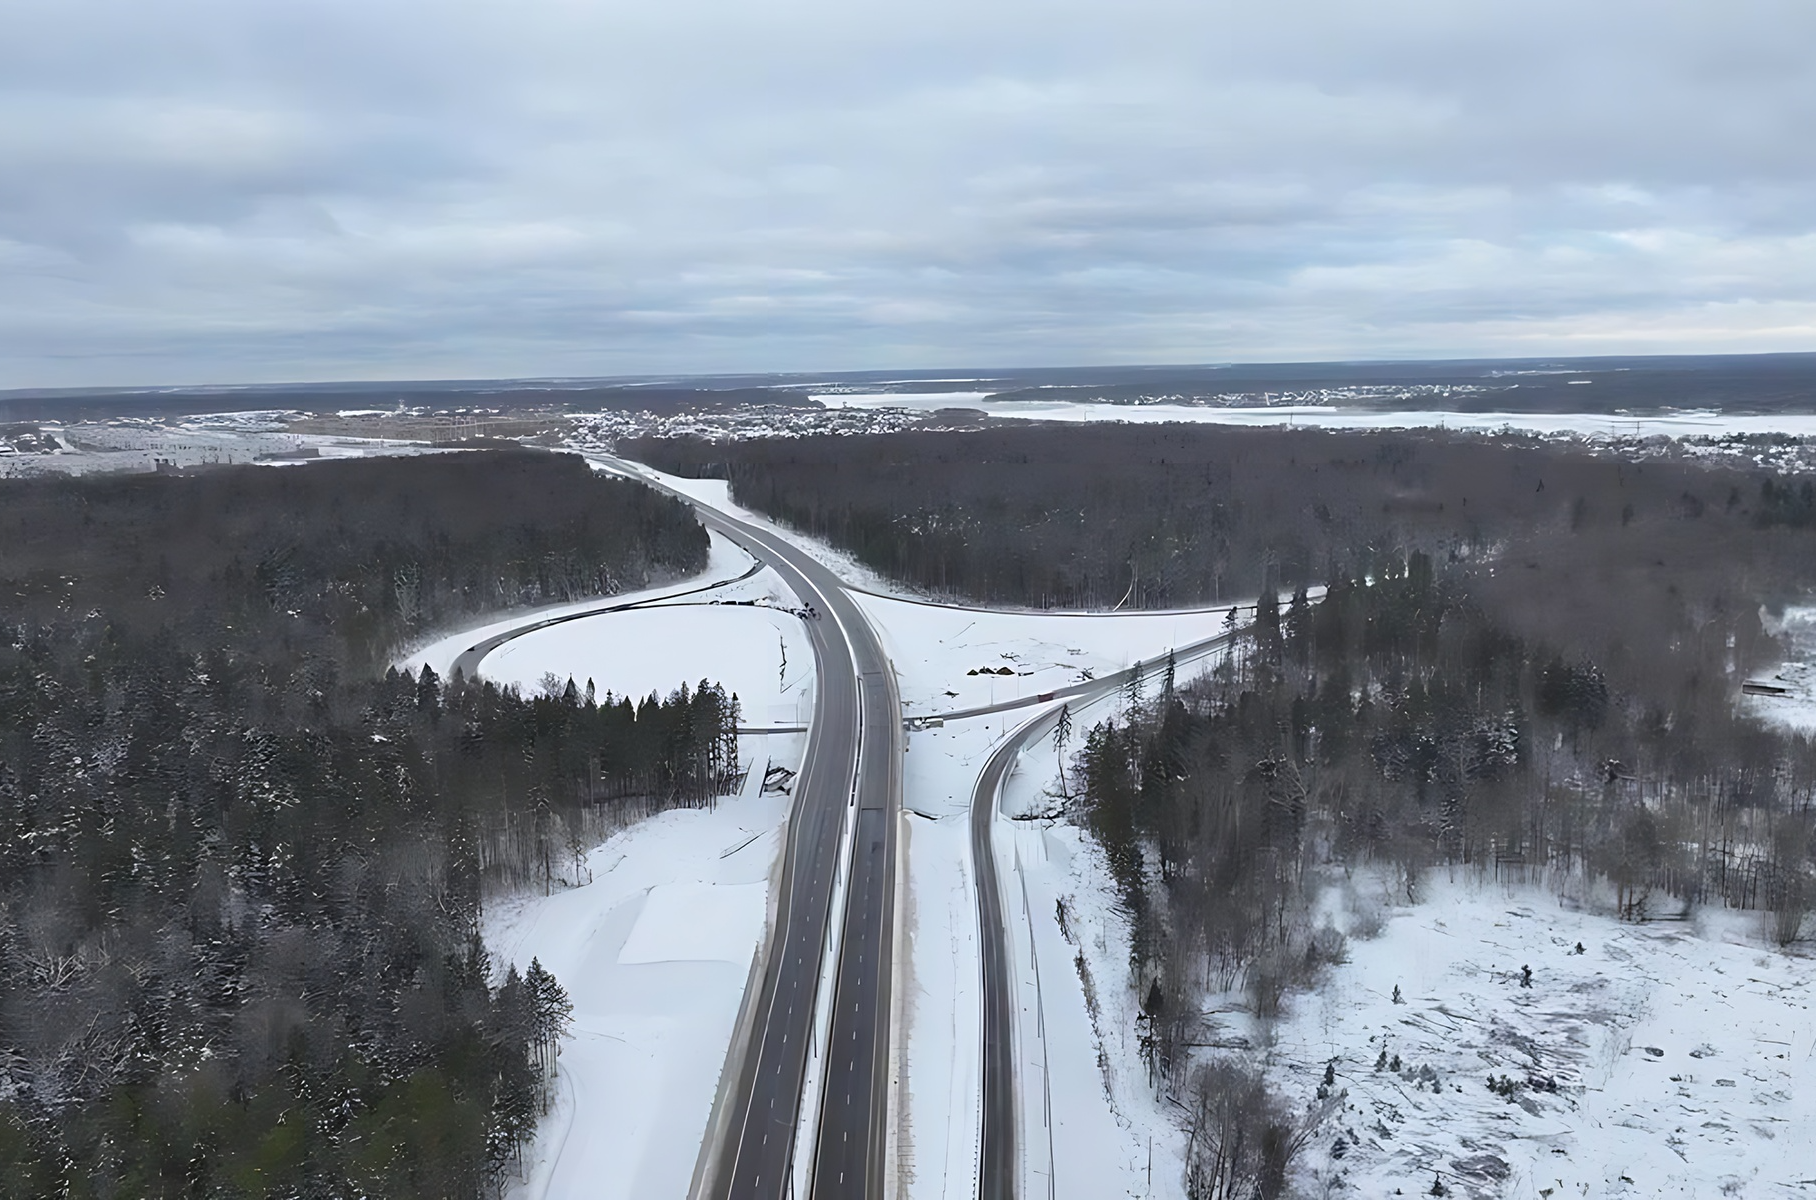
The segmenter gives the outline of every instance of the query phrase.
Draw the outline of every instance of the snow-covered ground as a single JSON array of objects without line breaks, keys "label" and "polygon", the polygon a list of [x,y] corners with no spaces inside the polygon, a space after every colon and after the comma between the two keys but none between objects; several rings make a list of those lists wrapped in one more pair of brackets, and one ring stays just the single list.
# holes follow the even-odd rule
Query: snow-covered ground
[{"label": "snow-covered ground", "polygon": [[[60,447],[55,453],[7,456],[0,464],[0,476],[153,471],[161,461],[179,468],[261,462],[282,466],[334,458],[415,455],[445,450],[421,441],[288,433],[287,422],[303,414],[291,412],[216,413],[164,420],[125,420],[69,424],[47,423],[41,427]],[[314,458],[292,457],[313,450]]]},{"label": "snow-covered ground", "polygon": [[1252,426],[1289,426],[1359,430],[1382,429],[1439,428],[1628,438],[1706,436],[1758,433],[1816,436],[1816,413],[1736,414],[1703,409],[1651,414],[1484,412],[1402,410],[1314,405],[1237,407],[1179,404],[1119,404],[1065,400],[1041,401],[991,401],[983,391],[958,391],[943,393],[826,394],[812,397],[831,408],[932,410],[971,407],[995,417],[1049,421],[1154,423],[1181,422]]},{"label": "snow-covered ground", "polygon": [[[640,698],[655,693],[666,696],[684,683],[695,687],[702,679],[717,682],[740,698],[745,725],[802,724],[810,715],[814,665],[811,645],[793,609],[798,602],[774,573],[766,569],[742,579],[755,563],[745,551],[720,535],[713,533],[708,565],[702,574],[652,589],[520,612],[454,633],[441,635],[405,654],[400,664],[414,672],[426,664],[445,677],[460,654],[482,640],[534,622],[630,603],[647,606],[568,621],[505,642],[484,658],[479,673],[503,685],[515,685],[527,694],[538,691],[545,676],[594,683],[597,693]],[[724,602],[756,601],[752,606]]]},{"label": "snow-covered ground", "polygon": [[[1578,1196],[1808,1196],[1816,1186],[1816,1017],[1816,961],[1765,948],[1761,915],[1711,910],[1683,923],[1626,924],[1536,888],[1442,878],[1430,881],[1417,907],[1391,908],[1379,937],[1349,942],[1350,958],[1318,993],[1296,998],[1263,1055],[1270,1077],[1286,1095],[1307,1102],[1330,1062],[1347,1101],[1309,1149],[1302,1164],[1315,1195],[1425,1195],[1437,1177],[1453,1196],[1561,1197]],[[1489,1076],[1516,1081],[1510,1096],[1489,1090]],[[1362,888],[1364,909],[1391,898]],[[1350,905],[1333,905],[1339,923]]]},{"label": "snow-covered ground", "polygon": [[[943,606],[877,595],[854,597],[878,630],[899,676],[905,716],[921,716],[1039,696],[1056,688],[1107,675],[1137,662],[1164,656],[1169,649],[1208,639],[1222,632],[1231,606],[1254,604],[1253,598],[1206,610],[1104,614],[993,611]],[[1014,712],[990,719],[999,732],[1013,727],[1020,718]],[[1158,673],[1148,689],[1158,685]]]},{"label": "snow-covered ground", "polygon": [[586,860],[590,884],[497,904],[485,916],[484,939],[497,960],[523,967],[537,957],[564,985],[574,1005],[571,1035],[563,1046],[554,1104],[526,1158],[524,1177],[512,1194],[521,1200],[683,1200],[688,1191],[755,952],[763,935],[768,894],[782,843],[787,796],[759,795],[766,759],[797,764],[802,735],[770,735],[749,753],[757,757],[743,793],[708,810],[673,810],[643,821],[594,849]]},{"label": "snow-covered ground", "polygon": [[1767,622],[1768,631],[1784,641],[1788,658],[1776,668],[1755,676],[1759,681],[1787,688],[1785,696],[1751,695],[1741,697],[1742,710],[1771,724],[1794,732],[1816,733],[1816,606],[1788,606],[1779,619]]},{"label": "snow-covered ground", "polygon": [[531,693],[546,676],[595,683],[597,691],[635,698],[672,692],[682,683],[717,682],[740,699],[745,725],[796,725],[808,721],[814,665],[812,650],[798,617],[780,607],[715,606],[702,602],[657,606],[554,625],[505,643],[486,657],[481,669],[486,677]]}]

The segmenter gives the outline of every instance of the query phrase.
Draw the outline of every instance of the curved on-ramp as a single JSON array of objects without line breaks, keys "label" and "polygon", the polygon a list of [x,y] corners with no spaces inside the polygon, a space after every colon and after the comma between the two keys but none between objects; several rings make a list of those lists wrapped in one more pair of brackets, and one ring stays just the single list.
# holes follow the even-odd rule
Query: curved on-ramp
[{"label": "curved on-ramp", "polygon": [[[955,719],[1039,704],[1048,706],[1000,741],[987,759],[974,788],[971,811],[971,842],[978,911],[983,1002],[978,1200],[1014,1200],[1021,1192],[1020,1114],[1023,1098],[1019,1096],[1017,996],[1007,930],[1010,914],[1003,901],[994,850],[993,831],[1005,785],[1022,753],[1054,728],[1061,710],[1076,700],[1091,705],[1122,689],[1139,672],[1148,673],[1165,664],[1165,657],[1137,664],[1104,678],[1009,703],[945,714],[944,719]],[[1189,664],[1226,648],[1241,631],[1230,631],[1170,652],[1176,665]]]},{"label": "curved on-ramp", "polygon": [[531,633],[561,624],[609,614],[665,605],[683,597],[696,595],[750,579],[767,565],[758,558],[749,569],[739,576],[632,601],[608,603],[578,611],[553,616],[521,625],[486,638],[462,651],[451,664],[450,675],[459,670],[467,678],[475,677],[483,660],[502,645]]}]

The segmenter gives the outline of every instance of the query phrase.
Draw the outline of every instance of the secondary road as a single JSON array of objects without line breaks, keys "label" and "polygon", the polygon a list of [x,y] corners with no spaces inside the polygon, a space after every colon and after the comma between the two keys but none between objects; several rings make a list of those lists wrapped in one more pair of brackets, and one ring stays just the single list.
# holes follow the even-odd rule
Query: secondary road
[{"label": "secondary road", "polygon": [[[993,829],[1004,785],[1023,751],[1052,730],[1063,702],[1093,703],[1125,687],[1138,671],[1149,678],[1166,664],[1164,658],[1134,665],[1109,676],[1014,701],[938,715],[944,720],[955,720],[1044,703],[1052,706],[1003,739],[989,757],[975,785],[971,810],[971,837],[980,933],[980,963],[984,995],[982,1032],[981,1111],[978,1200],[1013,1200],[1019,1194],[1020,1162],[1018,1155],[1018,1048],[1017,999],[1007,932],[1010,915],[1002,901],[993,841]],[[1233,630],[1172,651],[1175,665],[1190,663],[1227,647],[1235,635]]]},{"label": "secondary road", "polygon": [[460,653],[450,667],[450,675],[459,670],[467,679],[475,676],[482,661],[493,651],[508,642],[537,631],[561,624],[608,614],[666,605],[679,598],[725,587],[750,578],[760,571],[765,564],[759,560],[745,573],[734,578],[632,601],[609,604],[554,616],[509,630],[484,639]]},{"label": "secondary road", "polygon": [[[832,572],[780,536],[685,496],[707,526],[731,538],[777,571],[803,604],[823,614],[805,623],[815,649],[818,684],[808,746],[796,784],[777,911],[747,1039],[732,1087],[723,1092],[713,1128],[718,1135],[697,1193],[715,1200],[780,1200],[791,1195],[795,1155],[812,1154],[811,1197],[880,1199],[883,1195],[888,1115],[896,840],[901,798],[902,722],[894,673],[872,626]],[[815,1146],[795,1146],[815,1026],[815,1001],[834,917],[841,921],[831,998],[832,1012],[820,1078]],[[842,835],[850,822],[851,852],[842,913],[831,913]],[[656,486],[663,486],[631,463],[594,454],[595,461]]]}]

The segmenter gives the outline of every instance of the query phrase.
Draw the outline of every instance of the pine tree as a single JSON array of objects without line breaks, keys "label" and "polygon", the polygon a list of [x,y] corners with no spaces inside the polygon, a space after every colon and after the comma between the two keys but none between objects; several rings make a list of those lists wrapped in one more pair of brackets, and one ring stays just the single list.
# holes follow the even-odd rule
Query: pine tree
[{"label": "pine tree", "polygon": [[531,1032],[538,1051],[538,1059],[546,1073],[552,1073],[559,1050],[559,1043],[571,1023],[572,1005],[564,989],[552,974],[543,967],[538,958],[534,958],[524,975],[524,983],[531,1019]]},{"label": "pine tree", "polygon": [[1053,736],[1053,743],[1058,763],[1061,795],[1069,801],[1070,794],[1065,777],[1065,749],[1072,733],[1073,726],[1069,703],[1063,704],[1056,720]]}]

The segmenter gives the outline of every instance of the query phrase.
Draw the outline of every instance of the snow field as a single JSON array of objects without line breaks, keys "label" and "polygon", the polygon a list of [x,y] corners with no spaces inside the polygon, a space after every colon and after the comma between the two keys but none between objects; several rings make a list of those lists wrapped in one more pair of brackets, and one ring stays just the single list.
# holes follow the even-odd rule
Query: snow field
[{"label": "snow field", "polygon": [[654,886],[647,892],[635,926],[618,953],[618,962],[625,964],[689,961],[749,962],[750,950],[763,934],[766,886],[763,882],[741,883],[678,881]]},{"label": "snow field", "polygon": [[[740,581],[754,562],[741,548],[714,533],[708,568],[699,577],[643,591],[520,612],[510,617],[436,639],[410,652],[401,665],[415,672],[426,664],[445,677],[460,654],[483,639],[548,618],[624,604],[649,602],[650,606],[563,622],[505,642],[484,658],[479,673],[501,685],[515,685],[527,695],[538,691],[546,674],[583,684],[591,678],[601,699],[608,692],[637,699],[656,693],[666,696],[685,682],[691,688],[704,679],[717,682],[740,698],[745,726],[804,724],[810,718],[814,673],[812,646],[792,610],[798,602],[768,569]],[[754,607],[712,602],[753,599]],[[710,591],[695,590],[727,580]]]},{"label": "snow field", "polygon": [[[1270,1076],[1285,1095],[1308,1100],[1328,1061],[1347,1094],[1343,1110],[1311,1147],[1301,1168],[1316,1187],[1332,1195],[1426,1194],[1436,1177],[1458,1197],[1809,1195],[1816,1124],[1816,1020],[1809,1011],[1816,961],[1766,948],[1759,937],[1763,916],[1710,909],[1683,923],[1627,924],[1533,886],[1506,886],[1460,874],[1435,878],[1420,890],[1421,906],[1393,908],[1378,938],[1350,941],[1350,958],[1318,993],[1297,997],[1264,1054]],[[1489,1077],[1514,1081],[1504,1096],[1488,1088]]]},{"label": "snow field", "polygon": [[[183,469],[207,465],[259,463],[270,466],[290,466],[327,459],[455,452],[452,448],[395,439],[367,439],[286,432],[286,423],[294,414],[279,412],[199,415],[178,420],[126,424],[110,422],[44,423],[39,426],[60,447],[51,454],[0,455],[0,476],[152,471],[160,459]],[[319,453],[316,459],[267,459],[269,455],[289,453],[311,447]]]},{"label": "snow field", "polygon": [[1446,429],[1615,438],[1718,436],[1730,434],[1784,433],[1802,437],[1816,436],[1816,413],[1736,414],[1704,409],[1651,414],[1487,412],[1403,410],[1315,405],[1227,407],[1174,404],[1117,404],[1084,401],[988,401],[984,392],[956,391],[948,393],[815,394],[812,398],[829,408],[902,409],[932,411],[944,408],[972,408],[1000,418],[1070,422],[1191,423],[1276,427],[1281,426],[1358,430]]},{"label": "snow field", "polygon": [[[1168,649],[1214,637],[1224,629],[1228,606],[1199,611],[1107,614],[994,611],[940,606],[904,599],[864,594],[853,596],[877,628],[899,676],[904,715],[928,715],[1032,697],[1083,680],[1085,672],[1099,679],[1134,663],[1164,656]],[[1000,732],[1016,727],[1028,714],[1012,712],[986,719]],[[967,672],[1009,668],[1010,676]],[[1158,687],[1158,670],[1148,688]],[[1230,604],[1254,604],[1253,599]]]},{"label": "snow field", "polygon": [[788,797],[758,794],[765,759],[797,761],[803,735],[757,735],[743,739],[756,763],[742,794],[706,809],[671,810],[636,824],[593,850],[586,858],[586,885],[495,904],[486,914],[483,935],[497,963],[525,967],[536,957],[560,979],[574,1004],[573,1025],[562,1052],[553,1110],[545,1119],[512,1195],[519,1200],[683,1200],[690,1185],[754,955],[763,936],[766,902],[781,850]]},{"label": "snow field", "polygon": [[555,625],[507,642],[488,655],[481,667],[484,676],[532,694],[546,675],[575,679],[583,686],[590,677],[602,698],[608,691],[633,698],[672,692],[684,681],[691,687],[709,679],[740,697],[744,725],[799,724],[810,718],[814,655],[799,618],[781,609],[694,605],[640,609]]}]

